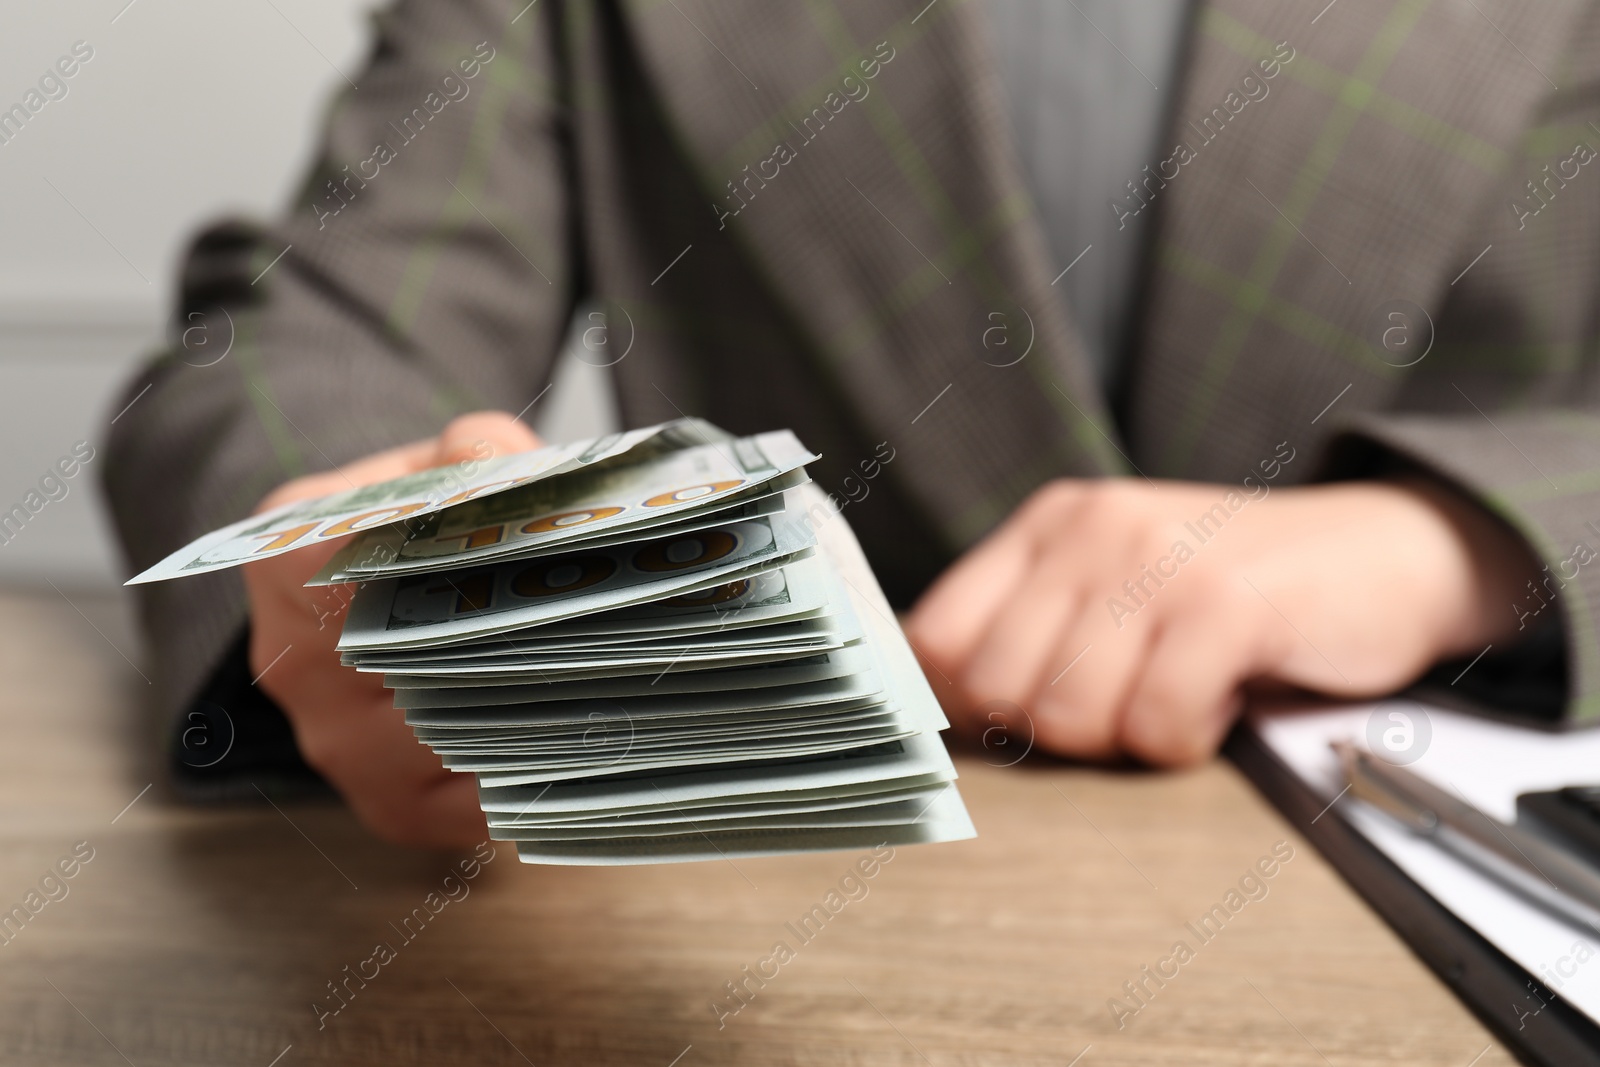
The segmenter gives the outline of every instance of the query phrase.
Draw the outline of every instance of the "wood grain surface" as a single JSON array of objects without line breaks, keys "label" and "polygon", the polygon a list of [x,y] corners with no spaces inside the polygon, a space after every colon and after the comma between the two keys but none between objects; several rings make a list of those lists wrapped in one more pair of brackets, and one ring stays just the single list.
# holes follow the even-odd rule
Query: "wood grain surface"
[{"label": "wood grain surface", "polygon": [[[961,788],[981,835],[974,842],[900,849],[869,878],[850,880],[858,855],[848,853],[610,870],[522,866],[506,845],[472,879],[461,879],[456,856],[408,852],[374,842],[335,804],[195,808],[167,795],[134,634],[118,601],[48,590],[0,595],[4,770],[0,778],[0,910],[20,904],[45,881],[53,897],[0,946],[0,1063],[45,1065],[550,1064],[598,1065],[959,1064],[1427,1065],[1488,1067],[1514,1062],[1228,764],[1181,774],[1116,773],[1033,759],[1005,768],[1017,746],[961,756]],[[1294,854],[1208,942],[1189,928],[1281,842]],[[1173,973],[1120,1028],[1107,1004],[1147,965]],[[94,854],[69,880],[45,880],[80,841]],[[796,937],[799,919],[820,905],[822,915]],[[727,982],[744,982],[746,1005],[729,997]],[[1189,958],[1163,964],[1181,939]]]}]

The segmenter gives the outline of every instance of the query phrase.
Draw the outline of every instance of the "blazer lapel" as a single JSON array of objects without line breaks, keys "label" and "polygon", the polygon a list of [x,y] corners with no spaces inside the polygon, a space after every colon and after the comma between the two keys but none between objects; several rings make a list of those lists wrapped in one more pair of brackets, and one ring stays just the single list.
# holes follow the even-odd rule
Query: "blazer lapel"
[{"label": "blazer lapel", "polygon": [[735,241],[808,330],[821,367],[841,381],[850,417],[909,457],[889,468],[940,523],[949,544],[964,545],[999,520],[1032,488],[1050,476],[1124,470],[1110,422],[1051,279],[1054,274],[1014,157],[977,10],[959,1],[845,7],[828,2],[737,7],[709,0],[676,0],[631,8],[637,50],[697,168],[722,239]]},{"label": "blazer lapel", "polygon": [[1484,249],[1485,237],[1474,231],[1512,160],[1516,141],[1533,123],[1578,4],[1545,0],[1492,5],[1405,0],[1395,5],[1343,0],[1322,10],[1261,0],[1211,0],[1199,11],[1184,91],[1174,110],[1169,148],[1148,191],[1159,218],[1142,344],[1130,378],[1129,423],[1135,458],[1151,473],[1237,481],[1280,442],[1315,445],[1343,414],[1387,405],[1424,352],[1453,280]]}]

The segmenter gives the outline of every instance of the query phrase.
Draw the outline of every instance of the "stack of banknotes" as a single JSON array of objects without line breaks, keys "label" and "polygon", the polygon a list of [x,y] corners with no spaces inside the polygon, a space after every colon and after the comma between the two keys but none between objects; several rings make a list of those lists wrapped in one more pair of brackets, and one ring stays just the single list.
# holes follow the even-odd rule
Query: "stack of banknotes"
[{"label": "stack of banknotes", "polygon": [[133,579],[134,584],[207,572],[338,538],[347,539],[310,585],[356,586],[338,647],[345,665],[381,675],[413,730],[453,770],[476,775],[492,838],[514,842],[525,862],[576,864],[663,862],[954,840],[974,835],[938,732],[947,724],[852,533],[803,468],[816,458],[788,431],[736,438],[698,419],[436,469],[279,508],[207,535]]}]

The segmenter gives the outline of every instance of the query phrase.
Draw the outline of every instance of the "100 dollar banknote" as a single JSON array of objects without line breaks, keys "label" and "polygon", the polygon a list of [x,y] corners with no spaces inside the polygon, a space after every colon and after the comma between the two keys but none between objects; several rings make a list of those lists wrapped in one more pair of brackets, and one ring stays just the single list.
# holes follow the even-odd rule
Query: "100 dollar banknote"
[{"label": "100 dollar banknote", "polygon": [[469,501],[623,457],[645,459],[732,438],[723,431],[698,419],[682,419],[646,428],[546,448],[439,467],[309,500],[298,501],[249,517],[202,536],[131,579],[129,585],[213,572],[405,520],[413,520]]},{"label": "100 dollar banknote", "polygon": [[474,566],[499,559],[547,554],[579,542],[588,547],[652,536],[657,525],[707,526],[720,524],[715,516],[747,505],[750,512],[781,510],[781,503],[763,504],[806,480],[802,467],[817,458],[787,430],[689,447],[640,462],[620,461],[533,482],[456,504],[420,519],[374,529],[342,548],[310,584],[330,584]]},{"label": "100 dollar banknote", "polygon": [[524,561],[491,562],[482,568],[442,575],[416,575],[370,581],[359,588],[337,646],[342,651],[437,647],[714,587],[781,567],[809,553],[817,539],[800,515],[788,514],[737,523],[698,533]]}]

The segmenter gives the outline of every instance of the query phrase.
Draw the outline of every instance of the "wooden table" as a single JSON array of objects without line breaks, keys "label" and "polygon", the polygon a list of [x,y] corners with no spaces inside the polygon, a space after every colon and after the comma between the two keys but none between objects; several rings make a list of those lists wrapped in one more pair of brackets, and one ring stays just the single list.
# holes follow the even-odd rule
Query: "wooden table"
[{"label": "wooden table", "polygon": [[[521,866],[505,845],[457,899],[429,912],[455,857],[402,851],[370,840],[338,806],[195,808],[166,796],[133,633],[119,600],[51,591],[0,596],[5,743],[0,790],[0,910],[18,903],[78,841],[94,855],[0,950],[0,1063],[57,1065],[546,1064],[907,1064],[1441,1065],[1486,1067],[1514,1062],[1228,764],[1183,774],[1123,774],[1032,760],[1004,769],[980,752],[961,759],[961,788],[982,836],[973,842],[901,849],[805,944],[786,927],[824,901],[858,857],[842,854],[607,870]],[[1206,944],[1188,928],[1282,840],[1296,851],[1253,901]],[[1179,939],[1194,953],[1119,1030],[1107,1003],[1169,954]],[[735,1015],[726,989],[783,939],[796,951]],[[318,1020],[339,981],[347,981],[347,1006]],[[396,928],[418,907],[427,918],[404,937]],[[390,944],[392,960],[369,964],[379,941]]]}]

